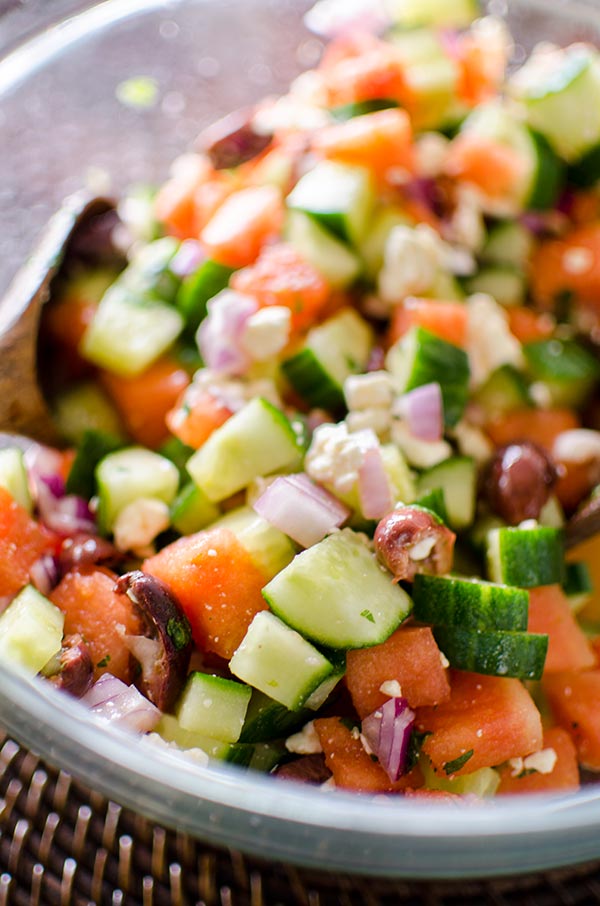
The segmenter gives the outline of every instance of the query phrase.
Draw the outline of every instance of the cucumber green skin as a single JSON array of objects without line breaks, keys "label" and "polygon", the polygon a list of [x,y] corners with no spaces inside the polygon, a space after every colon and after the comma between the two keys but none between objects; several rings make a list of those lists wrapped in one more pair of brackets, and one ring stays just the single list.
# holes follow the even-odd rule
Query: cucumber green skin
[{"label": "cucumber green skin", "polygon": [[340,414],[346,410],[345,401],[342,387],[327,373],[311,349],[305,348],[282,363],[281,370],[291,385],[307,403],[313,407],[322,408],[332,413]]},{"label": "cucumber green skin", "polygon": [[590,595],[594,590],[594,586],[589,567],[585,561],[568,562],[565,567],[565,572],[563,584],[563,590],[567,596]]},{"label": "cucumber green skin", "polygon": [[194,273],[184,279],[178,292],[175,301],[176,306],[185,318],[187,335],[194,334],[207,313],[207,304],[210,299],[228,286],[229,280],[235,270],[210,259],[206,259]]},{"label": "cucumber green skin", "polygon": [[239,738],[239,743],[259,743],[285,737],[299,729],[310,719],[310,712],[306,709],[295,711],[290,710],[258,690],[253,690],[252,695],[241,734]]},{"label": "cucumber green skin", "polygon": [[408,614],[412,606],[410,599],[400,586],[392,584],[391,575],[380,567],[371,551],[353,531],[346,529],[329,536],[301,553],[263,589],[263,595],[274,613],[303,635],[318,644],[338,649],[346,649],[370,647],[386,640]]},{"label": "cucumber green skin", "polygon": [[329,113],[333,119],[339,122],[344,122],[355,117],[387,109],[399,107],[397,101],[387,98],[380,98],[345,104],[334,108],[330,109]]},{"label": "cucumber green skin", "polygon": [[412,590],[413,602],[413,616],[419,621],[436,625],[455,626],[465,629],[522,631],[527,630],[529,597],[528,593],[522,589],[485,582],[445,576],[416,575]]},{"label": "cucumber green skin", "polygon": [[493,530],[488,537],[488,570],[492,580],[501,583],[526,588],[562,583],[564,572],[563,534],[560,530],[547,527],[539,527],[531,530],[507,527]]},{"label": "cucumber green skin", "polygon": [[411,349],[414,342],[414,354],[409,373],[406,375],[404,386],[398,389],[402,392],[407,392],[419,386],[433,382],[440,383],[442,395],[445,427],[453,427],[461,419],[468,397],[468,385],[470,372],[467,354],[464,350],[445,341],[424,328],[415,327],[394,345],[390,351],[391,369],[394,375],[393,359],[402,360],[403,351]]},{"label": "cucumber green skin", "polygon": [[184,484],[188,479],[188,475],[186,467],[186,463],[194,453],[194,449],[183,443],[179,438],[172,436],[158,449],[158,453],[171,461],[178,468],[181,483]]},{"label": "cucumber green skin", "polygon": [[84,433],[68,476],[66,483],[67,493],[81,496],[89,500],[96,492],[95,470],[98,463],[107,455],[124,446],[123,441],[112,435],[91,429],[87,429]]},{"label": "cucumber green skin", "polygon": [[526,202],[527,207],[534,210],[545,210],[553,207],[565,182],[566,172],[565,164],[556,154],[545,137],[541,133],[529,128],[530,135],[534,144],[537,158],[537,171],[534,177],[532,190]]},{"label": "cucumber green skin", "polygon": [[435,514],[443,523],[447,525],[449,520],[448,513],[446,508],[444,490],[440,487],[436,487],[426,491],[422,494],[414,501],[414,505],[429,510]]},{"label": "cucumber green skin", "polygon": [[215,505],[208,501],[201,491],[192,481],[182,488],[173,502],[170,509],[171,523],[174,529],[182,535],[192,534],[204,528],[214,522],[220,515],[220,510]]},{"label": "cucumber green skin", "polygon": [[523,349],[528,366],[534,378],[542,380],[553,380],[566,382],[579,381],[597,381],[600,377],[600,362],[582,346],[573,340],[550,339],[537,341],[524,344]]},{"label": "cucumber green skin", "polygon": [[[237,742],[242,729],[252,690],[247,685],[217,676],[195,672],[189,676],[186,686],[178,702],[176,717],[182,728],[200,733],[220,741],[231,743]],[[205,702],[210,702],[210,707],[205,707]]]},{"label": "cucumber green skin", "polygon": [[487,675],[517,678],[523,680],[539,680],[543,672],[548,646],[548,635],[520,632],[474,630],[439,625],[433,627],[433,633],[439,647],[454,668]]}]

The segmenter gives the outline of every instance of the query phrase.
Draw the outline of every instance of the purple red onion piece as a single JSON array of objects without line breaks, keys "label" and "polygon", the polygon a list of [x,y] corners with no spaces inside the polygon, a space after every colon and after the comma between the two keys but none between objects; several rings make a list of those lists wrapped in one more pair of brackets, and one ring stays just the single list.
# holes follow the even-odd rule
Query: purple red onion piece
[{"label": "purple red onion piece", "polygon": [[81,699],[99,719],[113,723],[123,728],[142,733],[151,731],[160,720],[161,712],[132,685],[128,686],[120,680],[109,673],[103,675]]},{"label": "purple red onion piece", "polygon": [[241,341],[249,318],[257,311],[258,306],[254,298],[229,290],[224,290],[209,302],[207,316],[199,327],[196,337],[200,352],[207,367],[221,374],[237,375],[244,373],[249,361],[248,355],[242,347]]},{"label": "purple red onion piece", "polygon": [[394,502],[380,447],[376,446],[366,450],[364,454],[364,458],[358,474],[358,490],[361,510],[366,519],[380,519],[384,516],[393,508]]},{"label": "purple red onion piece", "polygon": [[374,712],[362,720],[362,733],[370,749],[376,756],[392,782],[397,781],[405,771],[411,734],[415,718],[415,714],[410,708],[406,699],[401,697],[396,697],[388,700]]},{"label": "purple red onion piece", "polygon": [[435,442],[441,440],[443,436],[444,425],[442,393],[439,383],[433,382],[415,388],[402,396],[399,402],[400,411],[404,414],[410,434],[419,439],[430,442]]},{"label": "purple red onion piece", "polygon": [[326,535],[342,524],[350,514],[348,508],[326,490],[314,484],[304,473],[294,475],[277,477],[253,504],[255,511],[267,521],[286,534],[303,547],[308,547],[323,539]]}]

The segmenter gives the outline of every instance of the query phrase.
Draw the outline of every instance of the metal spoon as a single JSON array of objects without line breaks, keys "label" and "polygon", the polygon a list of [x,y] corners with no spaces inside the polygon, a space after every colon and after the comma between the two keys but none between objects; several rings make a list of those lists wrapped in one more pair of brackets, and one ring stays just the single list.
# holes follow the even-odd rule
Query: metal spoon
[{"label": "metal spoon", "polygon": [[6,430],[22,433],[48,443],[57,443],[58,435],[38,383],[37,360],[37,341],[41,310],[49,295],[50,284],[60,267],[67,249],[78,230],[98,216],[114,209],[114,203],[109,200],[79,193],[70,197],[50,221],[35,252],[19,272],[0,303],[0,426]]}]

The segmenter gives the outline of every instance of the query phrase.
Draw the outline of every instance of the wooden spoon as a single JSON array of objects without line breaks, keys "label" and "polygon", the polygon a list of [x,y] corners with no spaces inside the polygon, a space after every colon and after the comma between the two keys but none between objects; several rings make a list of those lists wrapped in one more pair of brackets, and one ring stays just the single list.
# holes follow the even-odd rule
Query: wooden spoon
[{"label": "wooden spoon", "polygon": [[37,363],[37,341],[41,310],[49,295],[50,285],[62,262],[68,246],[76,231],[93,218],[114,209],[114,203],[107,199],[92,197],[82,192],[70,197],[50,221],[34,254],[18,273],[0,304],[0,427],[5,430],[18,432],[48,443],[57,443],[59,438],[38,382]]}]

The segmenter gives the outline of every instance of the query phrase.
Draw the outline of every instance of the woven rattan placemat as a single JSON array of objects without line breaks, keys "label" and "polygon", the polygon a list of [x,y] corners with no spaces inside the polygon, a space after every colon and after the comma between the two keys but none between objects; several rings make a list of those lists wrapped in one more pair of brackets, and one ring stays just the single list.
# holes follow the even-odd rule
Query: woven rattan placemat
[{"label": "woven rattan placemat", "polygon": [[81,785],[65,773],[55,770],[0,732],[0,906],[169,906],[559,906],[600,904],[600,863],[548,874],[489,881],[424,883],[347,877],[271,863],[217,848],[158,826]]}]

